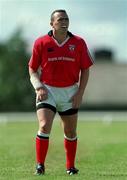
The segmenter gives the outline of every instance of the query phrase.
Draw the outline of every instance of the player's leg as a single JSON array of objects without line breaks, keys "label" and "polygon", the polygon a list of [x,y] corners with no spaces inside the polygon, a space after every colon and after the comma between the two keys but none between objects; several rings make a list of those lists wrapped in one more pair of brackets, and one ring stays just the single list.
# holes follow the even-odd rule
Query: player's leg
[{"label": "player's leg", "polygon": [[55,102],[50,91],[52,91],[51,90],[47,88],[48,92],[48,97],[47,99],[42,101],[38,101],[38,98],[36,101],[37,116],[39,123],[39,128],[36,139],[36,157],[37,163],[36,174],[44,174],[44,165],[48,149],[49,141],[49,137],[53,121],[56,111],[56,107]]},{"label": "player's leg", "polygon": [[45,168],[44,170],[45,166],[44,168],[45,159],[47,154],[49,142],[49,137],[53,121],[55,115],[55,111],[52,110],[52,107],[51,109],[49,108],[41,108],[37,110],[37,115],[39,123],[39,128],[36,139],[36,162],[37,160],[36,174],[41,175],[39,174],[44,174]]},{"label": "player's leg", "polygon": [[64,132],[65,137],[67,137],[71,139],[75,138],[76,136],[77,138],[77,131],[76,133],[77,129],[77,118],[78,116],[76,112],[75,114],[69,115],[60,115],[62,121],[62,125]]},{"label": "player's leg", "polygon": [[67,173],[71,175],[74,174],[75,174],[79,171],[75,168],[75,159],[77,147],[77,135],[76,131],[77,125],[77,115],[78,109],[73,109],[72,105],[72,101],[71,100],[75,93],[77,92],[78,88],[77,84],[74,85],[69,87],[63,88],[59,88],[61,89],[57,90],[58,92],[59,98],[57,102],[57,109],[60,116],[61,116],[63,128],[64,130],[64,144],[66,155],[66,165]]},{"label": "player's leg", "polygon": [[67,173],[71,175],[73,174],[77,174],[78,172],[78,171],[75,167],[75,161],[77,146],[77,131],[76,133],[77,125],[77,113],[69,115],[61,115],[63,130],[64,128],[64,144],[66,155],[66,165]]}]

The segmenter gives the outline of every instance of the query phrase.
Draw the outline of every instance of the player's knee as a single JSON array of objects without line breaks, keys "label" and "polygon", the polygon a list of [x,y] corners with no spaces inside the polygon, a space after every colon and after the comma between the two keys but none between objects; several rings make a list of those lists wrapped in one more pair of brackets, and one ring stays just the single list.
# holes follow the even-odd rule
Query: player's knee
[{"label": "player's knee", "polygon": [[65,130],[64,134],[65,134],[66,137],[71,138],[75,138],[77,136],[76,131],[72,130]]},{"label": "player's knee", "polygon": [[45,123],[39,125],[39,131],[43,133],[47,133],[45,134],[50,133],[50,128],[46,125],[48,124],[43,124]]}]

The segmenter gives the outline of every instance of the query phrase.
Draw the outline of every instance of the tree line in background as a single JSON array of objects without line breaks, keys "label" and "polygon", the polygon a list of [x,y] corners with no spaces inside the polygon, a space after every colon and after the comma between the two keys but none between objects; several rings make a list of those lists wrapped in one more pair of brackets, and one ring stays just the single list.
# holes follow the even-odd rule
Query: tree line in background
[{"label": "tree line in background", "polygon": [[30,55],[27,50],[27,44],[23,37],[22,36],[22,32],[21,30],[17,30],[11,37],[3,43],[0,43],[0,111],[30,111],[34,110],[34,92],[29,80],[28,67],[28,63],[30,56]]}]

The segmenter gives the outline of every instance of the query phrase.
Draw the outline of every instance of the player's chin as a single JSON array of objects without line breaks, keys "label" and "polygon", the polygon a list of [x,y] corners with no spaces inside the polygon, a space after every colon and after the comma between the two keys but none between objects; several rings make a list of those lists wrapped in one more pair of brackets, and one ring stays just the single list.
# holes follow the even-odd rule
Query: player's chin
[{"label": "player's chin", "polygon": [[68,30],[67,26],[65,29],[65,27],[61,27],[60,30],[62,32],[67,32]]}]

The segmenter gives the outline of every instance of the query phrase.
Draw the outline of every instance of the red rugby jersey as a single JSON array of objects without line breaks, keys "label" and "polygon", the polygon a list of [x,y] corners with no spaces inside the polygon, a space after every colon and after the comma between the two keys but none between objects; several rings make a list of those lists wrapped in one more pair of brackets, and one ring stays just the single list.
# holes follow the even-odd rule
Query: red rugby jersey
[{"label": "red rugby jersey", "polygon": [[65,87],[70,86],[78,82],[79,78],[79,73],[81,69],[86,69],[90,67],[93,63],[87,48],[85,41],[81,38],[69,32],[68,33],[68,39],[65,40],[62,44],[58,44],[56,40],[53,37],[52,31],[51,31],[46,35],[44,36],[39,38],[35,41],[31,58],[29,62],[29,66],[35,71],[37,71],[40,66],[41,68],[41,74],[40,78],[41,82],[45,83],[45,84],[57,87]]}]

